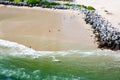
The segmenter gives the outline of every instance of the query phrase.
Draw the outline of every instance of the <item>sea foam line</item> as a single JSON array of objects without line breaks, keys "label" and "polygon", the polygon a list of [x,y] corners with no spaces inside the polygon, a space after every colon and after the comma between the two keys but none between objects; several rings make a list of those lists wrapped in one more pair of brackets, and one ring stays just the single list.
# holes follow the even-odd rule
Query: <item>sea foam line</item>
[{"label": "sea foam line", "polygon": [[[0,46],[1,50],[0,48],[1,52],[3,48],[4,49],[8,50],[12,52],[14,52],[14,55],[16,53],[17,55],[24,55],[22,54],[28,55],[32,55],[36,53],[36,51],[34,49],[26,47],[26,46],[19,44],[15,42],[11,42],[9,41],[0,39]],[[20,54],[18,54],[18,53],[19,53]]]},{"label": "sea foam line", "polygon": [[98,56],[100,55],[113,57],[120,58],[120,54],[119,53],[118,55],[119,51],[114,51],[105,49],[103,50],[99,49],[91,50],[73,50],[59,51],[37,51],[31,48],[29,48],[21,44],[14,42],[12,42],[5,40],[0,39],[0,54],[5,54],[6,50],[7,52],[8,50],[7,55],[18,56],[18,57],[21,56],[19,57],[24,56],[31,56],[33,58],[39,58],[41,56],[53,56],[51,55],[55,56],[60,55],[60,56],[75,55],[79,55],[80,53],[80,56],[89,56],[94,55]]}]

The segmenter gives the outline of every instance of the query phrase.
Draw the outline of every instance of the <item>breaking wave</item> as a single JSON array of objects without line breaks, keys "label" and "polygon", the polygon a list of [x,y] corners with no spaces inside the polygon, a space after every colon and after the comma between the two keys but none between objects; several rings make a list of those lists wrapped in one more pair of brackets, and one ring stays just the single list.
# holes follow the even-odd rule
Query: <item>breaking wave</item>
[{"label": "breaking wave", "polygon": [[103,50],[99,49],[91,50],[73,50],[59,51],[37,51],[31,48],[29,48],[21,44],[15,43],[17,42],[11,42],[6,40],[2,40],[1,38],[0,43],[0,54],[10,55],[15,56],[30,56],[34,58],[37,58],[41,56],[45,56],[56,55],[64,56],[69,55],[78,55],[79,54],[84,56],[95,55],[100,55],[111,56],[118,57],[119,59],[120,55],[120,54],[118,54],[120,51],[114,51],[105,49]]},{"label": "breaking wave", "polygon": [[[0,80],[119,80],[120,78],[119,73],[120,75],[120,56],[119,51],[103,50],[98,49],[96,50],[75,50],[57,51],[37,51],[33,49],[17,43],[4,40],[0,40]],[[51,58],[53,57],[54,59]]]}]

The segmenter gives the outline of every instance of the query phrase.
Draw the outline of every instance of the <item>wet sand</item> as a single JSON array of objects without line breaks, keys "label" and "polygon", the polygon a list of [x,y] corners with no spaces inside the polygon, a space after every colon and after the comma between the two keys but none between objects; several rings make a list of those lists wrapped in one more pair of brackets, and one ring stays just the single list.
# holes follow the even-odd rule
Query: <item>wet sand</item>
[{"label": "wet sand", "polygon": [[30,8],[24,7],[20,8],[8,6],[0,6],[0,38],[3,39],[16,42],[28,46],[26,47],[30,47],[36,50],[60,51],[61,50],[75,50],[77,49],[82,50],[86,49],[85,50],[93,49],[97,48],[94,37],[91,30],[90,25],[88,25],[84,22],[83,15],[79,14],[76,12],[68,10],[58,10],[52,9],[34,8]]}]

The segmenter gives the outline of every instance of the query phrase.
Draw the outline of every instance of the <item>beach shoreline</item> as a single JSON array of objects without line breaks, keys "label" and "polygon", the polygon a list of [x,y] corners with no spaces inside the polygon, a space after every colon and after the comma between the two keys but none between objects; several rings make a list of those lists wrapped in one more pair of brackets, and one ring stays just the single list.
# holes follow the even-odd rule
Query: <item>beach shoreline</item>
[{"label": "beach shoreline", "polygon": [[[90,25],[86,25],[86,24],[83,18],[84,17],[82,14],[78,14],[78,12],[70,10],[62,10],[52,9],[40,8],[32,7],[34,8],[25,7],[7,6],[2,6],[0,8],[2,11],[0,14],[1,15],[7,17],[3,17],[0,21],[0,29],[1,27],[0,33],[2,33],[0,36],[1,40],[2,39],[13,41],[27,46],[27,47],[31,47],[36,50],[58,50],[56,51],[63,50],[82,49],[93,49],[97,48],[92,31],[91,32]],[[93,37],[91,37],[92,35]],[[25,26],[27,27],[24,27]]]}]

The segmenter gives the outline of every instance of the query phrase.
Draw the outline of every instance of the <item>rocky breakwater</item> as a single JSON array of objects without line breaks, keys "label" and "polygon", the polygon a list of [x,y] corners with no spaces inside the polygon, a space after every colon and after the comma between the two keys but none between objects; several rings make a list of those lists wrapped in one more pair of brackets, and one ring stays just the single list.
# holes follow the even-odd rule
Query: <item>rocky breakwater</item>
[{"label": "rocky breakwater", "polygon": [[98,44],[98,47],[101,48],[105,48],[113,50],[120,50],[120,33],[117,28],[116,28],[113,26],[112,25],[109,21],[102,17],[101,15],[94,11],[84,10],[86,24],[88,24],[92,25],[93,31],[94,35],[95,33],[95,38]]},{"label": "rocky breakwater", "polygon": [[79,11],[81,13],[85,15],[84,21],[85,19],[86,23],[87,24],[88,24],[92,25],[93,31],[93,32],[95,35],[95,40],[97,41],[98,45],[98,47],[103,49],[104,48],[110,49],[113,50],[120,50],[120,32],[113,26],[112,25],[109,21],[104,18],[99,14],[97,13],[93,7],[89,6],[88,7],[83,5],[69,4],[61,4],[57,3],[58,4],[56,5],[52,5],[54,3],[55,4],[54,2],[49,5],[47,5],[46,7],[45,2],[43,2],[39,4],[29,4],[22,2],[17,2],[19,3],[14,2],[4,1],[0,1],[0,4],[6,5],[19,6],[35,7],[51,8],[58,9],[70,9],[75,11]]}]

